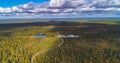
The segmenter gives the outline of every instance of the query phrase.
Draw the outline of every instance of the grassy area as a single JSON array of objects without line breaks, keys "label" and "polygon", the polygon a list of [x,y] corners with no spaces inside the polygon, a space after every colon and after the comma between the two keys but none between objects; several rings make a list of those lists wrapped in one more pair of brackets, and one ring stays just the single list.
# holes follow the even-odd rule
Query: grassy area
[{"label": "grassy area", "polygon": [[48,22],[48,20],[36,20],[32,19],[34,20],[30,19],[32,20],[28,19],[15,19],[11,20],[13,19],[9,20],[10,19],[6,20],[8,19],[4,20],[0,20],[0,24],[7,24],[20,23],[25,23],[38,22]]},{"label": "grassy area", "polygon": [[[49,30],[51,30],[55,27],[51,26],[47,26],[45,27],[30,27],[18,28],[10,30],[4,30],[0,32],[0,63],[17,63],[21,62],[24,63],[30,63],[32,56],[36,54],[36,53],[44,50],[48,50],[58,44],[56,43],[59,42],[59,38],[55,36],[58,34],[56,33],[54,33]],[[36,34],[40,34],[38,33],[43,33],[47,34],[47,38],[35,38],[34,35]]]},{"label": "grassy area", "polygon": [[89,23],[98,24],[102,24],[115,25],[119,25],[120,24],[120,20],[77,20],[76,22],[85,23]]},{"label": "grassy area", "polygon": [[120,22],[118,21],[99,21],[97,22],[92,22],[95,23],[102,24],[106,24],[115,25],[120,24]]}]

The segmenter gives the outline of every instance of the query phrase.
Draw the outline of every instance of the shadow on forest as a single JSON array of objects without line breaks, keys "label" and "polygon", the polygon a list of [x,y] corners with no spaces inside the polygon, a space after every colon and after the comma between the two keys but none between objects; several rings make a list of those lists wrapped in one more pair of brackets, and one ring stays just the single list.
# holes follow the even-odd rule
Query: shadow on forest
[{"label": "shadow on forest", "polygon": [[[89,26],[93,26],[93,27],[96,26],[99,27],[99,26],[102,26],[103,27],[107,25],[108,26],[107,24],[100,24],[100,23],[80,23],[80,22],[75,22],[75,21],[48,21],[48,22],[31,22],[31,23],[7,23],[7,24],[0,24],[0,29],[5,29],[5,28],[26,27],[26,26],[82,26],[82,25],[88,26],[89,27]],[[119,24],[120,22],[115,22]],[[115,26],[119,26],[119,25],[115,25]],[[110,25],[109,26],[110,26]],[[114,25],[113,25],[114,26]]]}]

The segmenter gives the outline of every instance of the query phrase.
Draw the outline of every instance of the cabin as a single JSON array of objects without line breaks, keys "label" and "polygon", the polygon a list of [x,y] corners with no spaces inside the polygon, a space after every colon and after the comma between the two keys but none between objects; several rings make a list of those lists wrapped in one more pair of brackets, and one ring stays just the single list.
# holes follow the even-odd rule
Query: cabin
[{"label": "cabin", "polygon": [[74,37],[72,38],[76,37],[80,37],[76,35],[69,35],[66,37]]},{"label": "cabin", "polygon": [[79,36],[71,34],[72,35],[58,35],[58,37],[63,38],[75,38],[79,37]]},{"label": "cabin", "polygon": [[47,37],[46,34],[37,34],[36,33],[35,38],[46,38]]}]

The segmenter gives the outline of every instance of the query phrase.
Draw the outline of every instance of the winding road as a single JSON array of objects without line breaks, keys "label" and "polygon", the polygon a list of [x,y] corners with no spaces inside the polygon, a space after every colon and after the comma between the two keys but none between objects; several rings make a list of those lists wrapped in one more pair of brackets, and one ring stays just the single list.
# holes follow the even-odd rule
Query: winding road
[{"label": "winding road", "polygon": [[63,38],[62,40],[61,38],[61,43],[60,43],[55,47],[48,50],[44,50],[37,53],[31,58],[31,63],[34,63],[34,58],[38,55],[42,54],[48,51],[52,50],[56,48],[59,48],[64,42]]}]

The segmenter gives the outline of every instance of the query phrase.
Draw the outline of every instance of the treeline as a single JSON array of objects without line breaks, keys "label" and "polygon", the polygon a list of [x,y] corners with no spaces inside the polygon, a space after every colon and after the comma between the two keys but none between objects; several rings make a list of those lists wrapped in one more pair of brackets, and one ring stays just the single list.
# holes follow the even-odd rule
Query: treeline
[{"label": "treeline", "polygon": [[[100,25],[105,26],[107,26],[105,25],[110,26],[106,24],[95,23],[91,23],[87,22],[86,23],[82,23],[75,21],[43,21],[37,22],[39,21],[34,21],[32,22],[28,22],[24,23],[26,22],[22,23],[0,23],[0,29],[11,28],[17,27],[21,27],[34,26],[78,26],[82,25],[91,26],[95,27],[93,26],[102,26]],[[120,25],[115,25],[118,26]],[[114,25],[113,24],[113,26],[114,26]]]},{"label": "treeline", "polygon": [[4,24],[6,23],[2,24],[1,22],[0,27],[0,29],[11,28],[16,27],[20,27],[33,26],[66,26],[79,25],[79,23],[75,22],[61,21],[46,21],[44,22],[37,22],[23,23],[8,23]]}]

